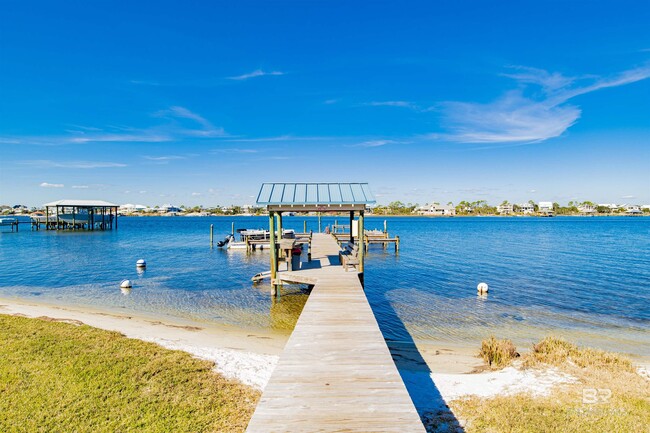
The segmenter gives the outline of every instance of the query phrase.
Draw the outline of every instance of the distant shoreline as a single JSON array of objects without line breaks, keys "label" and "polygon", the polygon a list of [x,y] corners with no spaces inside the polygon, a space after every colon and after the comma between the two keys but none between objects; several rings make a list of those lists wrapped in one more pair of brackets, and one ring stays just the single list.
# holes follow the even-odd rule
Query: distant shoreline
[{"label": "distant shoreline", "polygon": [[[551,217],[547,217],[540,215],[505,215],[493,214],[471,215],[432,215],[404,214],[373,214],[370,213],[365,215],[366,218],[397,217],[398,218],[483,218],[487,217],[506,218],[541,218],[548,219],[570,217],[574,218],[611,217],[626,217],[633,218],[650,217],[650,213],[645,213],[641,215],[602,214],[590,215],[558,215]],[[268,214],[249,215],[245,214],[225,215],[210,214],[208,215],[192,215],[180,214],[176,215],[154,214],[133,214],[121,215],[120,213],[119,217],[131,217],[135,218],[144,217],[194,217],[198,218],[215,217],[223,217],[227,218],[238,217],[268,217]],[[322,216],[332,217],[333,216],[348,216],[344,214],[330,213],[324,212]],[[313,217],[317,219],[318,215],[293,215],[298,218],[303,217]],[[15,215],[26,217],[29,215]]]}]

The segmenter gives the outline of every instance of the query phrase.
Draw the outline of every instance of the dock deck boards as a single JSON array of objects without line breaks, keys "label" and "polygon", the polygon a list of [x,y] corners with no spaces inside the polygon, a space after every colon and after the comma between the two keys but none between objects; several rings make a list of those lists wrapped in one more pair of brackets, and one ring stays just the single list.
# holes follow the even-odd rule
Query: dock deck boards
[{"label": "dock deck boards", "polygon": [[314,233],[312,244],[312,262],[302,263],[298,271],[280,273],[279,278],[296,279],[301,278],[316,282],[268,384],[265,389],[247,429],[249,433],[264,432],[424,432],[424,428],[392,358],[358,278],[357,272],[345,272],[338,262],[339,246],[332,236]]}]

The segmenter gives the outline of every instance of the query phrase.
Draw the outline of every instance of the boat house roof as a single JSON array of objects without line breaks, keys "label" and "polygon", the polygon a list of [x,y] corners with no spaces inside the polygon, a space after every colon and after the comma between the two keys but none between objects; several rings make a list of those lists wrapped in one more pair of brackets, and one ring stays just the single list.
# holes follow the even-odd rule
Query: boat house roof
[{"label": "boat house roof", "polygon": [[257,197],[257,205],[267,206],[268,210],[281,211],[329,211],[364,210],[367,205],[376,203],[367,183],[263,183]]},{"label": "boat house roof", "polygon": [[119,207],[119,205],[104,201],[100,200],[60,200],[44,204],[45,207],[54,207],[58,206],[71,207]]}]

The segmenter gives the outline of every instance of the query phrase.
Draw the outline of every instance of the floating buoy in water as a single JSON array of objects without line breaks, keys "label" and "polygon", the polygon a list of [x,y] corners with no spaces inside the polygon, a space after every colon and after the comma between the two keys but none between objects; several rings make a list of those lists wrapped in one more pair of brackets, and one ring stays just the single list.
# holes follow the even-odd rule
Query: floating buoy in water
[{"label": "floating buoy in water", "polygon": [[136,267],[142,268],[146,267],[146,261],[143,259],[139,259],[136,263]]},{"label": "floating buoy in water", "polygon": [[487,283],[482,282],[477,285],[477,290],[479,294],[484,294],[488,293],[489,288]]},{"label": "floating buoy in water", "polygon": [[123,289],[129,289],[132,287],[132,283],[130,280],[126,279],[120,283],[120,288]]}]

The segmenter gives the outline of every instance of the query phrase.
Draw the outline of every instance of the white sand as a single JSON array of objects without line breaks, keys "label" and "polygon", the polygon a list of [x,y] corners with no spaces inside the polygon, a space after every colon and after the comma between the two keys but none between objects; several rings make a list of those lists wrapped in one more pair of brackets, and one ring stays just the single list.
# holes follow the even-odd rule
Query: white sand
[{"label": "white sand", "polygon": [[186,351],[201,359],[209,360],[215,363],[215,370],[230,378],[236,379],[247,385],[262,389],[268,381],[286,341],[286,337],[260,332],[250,332],[236,328],[192,323],[185,323],[172,319],[165,319],[165,323],[156,318],[136,317],[122,313],[95,311],[80,308],[28,303],[12,300],[0,299],[0,313],[36,318],[43,317],[74,323],[83,323],[97,328],[119,332],[128,337],[156,343],[169,349]]},{"label": "white sand", "polygon": [[[199,358],[215,362],[215,371],[262,390],[269,379],[283,349],[287,337],[260,331],[253,332],[230,327],[181,322],[177,319],[165,318],[163,323],[159,318],[136,317],[127,314],[31,303],[0,299],[0,313],[33,317],[45,317],[76,323],[81,322],[94,327],[120,332],[128,337],[156,343],[174,350],[183,350]],[[554,369],[540,370],[522,370],[512,367],[495,372],[467,374],[480,363],[470,352],[449,350],[445,353],[429,348],[420,348],[429,368],[401,368],[400,373],[419,411],[445,411],[447,402],[469,395],[484,397],[521,393],[540,395],[548,394],[554,386],[575,381],[575,379]],[[647,376],[647,369],[639,372]]]}]

